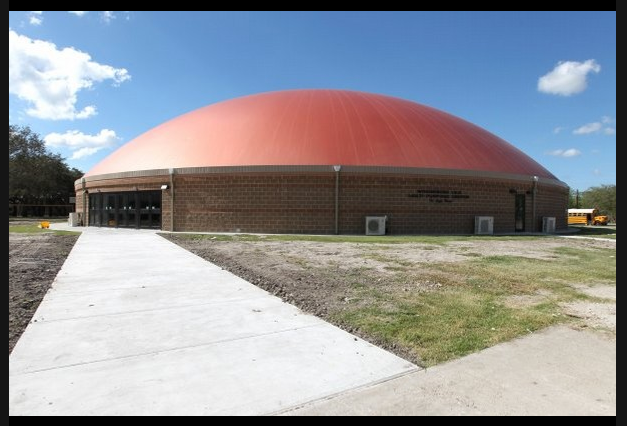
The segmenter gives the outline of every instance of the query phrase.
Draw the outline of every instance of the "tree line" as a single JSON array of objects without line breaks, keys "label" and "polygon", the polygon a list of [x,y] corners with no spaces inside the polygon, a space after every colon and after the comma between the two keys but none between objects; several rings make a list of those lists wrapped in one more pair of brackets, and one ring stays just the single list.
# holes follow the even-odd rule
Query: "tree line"
[{"label": "tree line", "polygon": [[27,126],[23,127],[9,124],[9,195],[10,215],[13,206],[13,214],[26,215],[30,210],[20,207],[28,205],[68,205],[71,197],[75,195],[74,182],[83,176],[83,172],[67,165],[63,157],[48,150],[42,138]]},{"label": "tree line", "polygon": [[582,192],[571,189],[569,203],[569,208],[595,208],[599,209],[600,214],[608,215],[611,221],[616,222],[616,184],[612,185],[602,185],[590,188]]}]

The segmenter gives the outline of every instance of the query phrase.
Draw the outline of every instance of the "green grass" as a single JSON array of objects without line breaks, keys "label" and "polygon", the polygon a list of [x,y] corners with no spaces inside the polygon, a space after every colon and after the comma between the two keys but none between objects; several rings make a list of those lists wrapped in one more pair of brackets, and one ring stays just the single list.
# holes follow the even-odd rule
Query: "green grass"
[{"label": "green grass", "polygon": [[461,235],[455,236],[362,236],[332,235],[326,236],[304,235],[263,235],[241,234],[232,235],[218,234],[203,234],[183,233],[174,235],[193,240],[209,240],[227,242],[233,241],[240,242],[276,241],[295,242],[299,241],[329,243],[352,243],[375,244],[399,244],[416,243],[442,245],[455,241],[467,241],[506,240],[511,239],[532,241],[547,237],[537,236],[465,236]]},{"label": "green grass", "polygon": [[[440,280],[452,285],[465,285],[481,289],[497,296],[512,294],[531,294],[543,289],[562,294],[571,294],[572,290],[569,283],[616,283],[616,251],[612,249],[579,250],[565,247],[554,249],[555,259],[546,260],[512,256],[488,256],[461,263],[435,263],[427,266]],[[454,277],[455,282],[451,282],[451,277]]]},{"label": "green grass", "polygon": [[53,223],[58,223],[67,222],[67,217],[47,218],[39,218],[29,217],[25,218],[21,217],[9,217],[9,223],[14,222],[33,222],[38,224],[39,222],[43,221],[47,221]]},{"label": "green grass", "polygon": [[81,232],[67,231],[63,231],[47,229],[43,229],[39,228],[37,224],[27,225],[13,225],[9,224],[9,233],[32,234],[45,234],[68,235],[77,235]]},{"label": "green grass", "polygon": [[554,314],[558,311],[553,304],[538,305],[530,309],[515,309],[506,307],[495,298],[481,293],[468,292],[457,289],[448,289],[441,292],[434,292],[411,296],[398,300],[378,301],[367,307],[338,313],[333,317],[340,322],[367,332],[388,345],[402,346],[416,354],[422,365],[429,366],[460,357],[565,320],[566,317]]},{"label": "green grass", "polygon": [[607,227],[609,226],[598,227],[600,226],[593,227],[581,226],[573,226],[569,226],[580,231],[573,235],[582,236],[587,236],[601,238],[616,239],[616,226]]},{"label": "green grass", "polygon": [[[332,315],[334,320],[362,331],[391,346],[396,345],[410,350],[423,365],[430,366],[475,352],[491,346],[569,319],[560,313],[560,303],[576,300],[597,300],[577,291],[569,283],[616,283],[616,265],[615,250],[579,250],[568,248],[560,248],[555,251],[556,259],[542,260],[511,256],[490,256],[462,262],[429,264],[421,275],[444,286],[438,291],[382,291],[371,286],[353,286],[362,296],[362,302]],[[536,295],[540,292],[549,296],[539,298],[538,303],[527,306],[511,307],[506,304],[508,297],[520,295]],[[408,276],[402,278],[407,283]]]}]

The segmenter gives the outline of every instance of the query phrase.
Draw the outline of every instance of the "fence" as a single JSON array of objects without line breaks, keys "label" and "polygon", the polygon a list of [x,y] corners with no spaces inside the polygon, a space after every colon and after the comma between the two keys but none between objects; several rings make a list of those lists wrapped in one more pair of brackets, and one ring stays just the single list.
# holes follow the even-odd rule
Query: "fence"
[{"label": "fence", "polygon": [[9,217],[67,217],[70,213],[75,211],[75,204],[69,204],[45,205],[35,204],[9,204]]}]

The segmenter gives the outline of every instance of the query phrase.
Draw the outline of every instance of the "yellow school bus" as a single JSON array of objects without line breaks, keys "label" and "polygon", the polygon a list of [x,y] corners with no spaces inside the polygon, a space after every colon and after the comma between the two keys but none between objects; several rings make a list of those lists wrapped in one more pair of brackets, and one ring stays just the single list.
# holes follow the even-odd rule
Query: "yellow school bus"
[{"label": "yellow school bus", "polygon": [[604,215],[599,215],[599,211],[596,209],[568,209],[568,224],[599,225],[607,225],[608,221],[608,217]]}]

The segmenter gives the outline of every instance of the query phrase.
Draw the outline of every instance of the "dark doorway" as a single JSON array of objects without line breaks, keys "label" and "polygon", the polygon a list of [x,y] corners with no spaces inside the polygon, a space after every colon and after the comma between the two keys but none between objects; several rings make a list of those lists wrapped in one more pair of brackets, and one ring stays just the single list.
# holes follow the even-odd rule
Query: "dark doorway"
[{"label": "dark doorway", "polygon": [[162,195],[160,191],[136,191],[134,192],[106,193],[100,193],[90,194],[89,223],[90,226],[124,227],[131,228],[144,228],[161,229],[161,197]]},{"label": "dark doorway", "polygon": [[525,232],[525,212],[526,196],[523,194],[516,194],[515,199],[515,232]]}]

